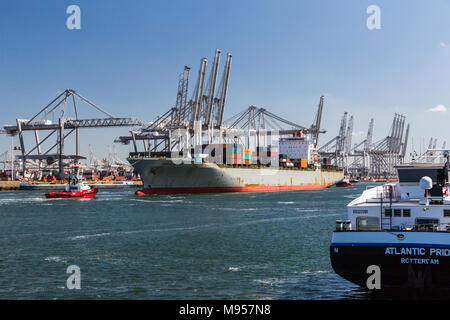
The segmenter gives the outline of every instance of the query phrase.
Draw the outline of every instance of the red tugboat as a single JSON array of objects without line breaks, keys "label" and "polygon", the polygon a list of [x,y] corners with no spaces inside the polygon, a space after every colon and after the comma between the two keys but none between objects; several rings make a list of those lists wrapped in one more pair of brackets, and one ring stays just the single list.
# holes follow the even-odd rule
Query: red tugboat
[{"label": "red tugboat", "polygon": [[61,192],[50,192],[46,194],[46,198],[72,198],[76,199],[85,198],[95,198],[99,189],[90,186],[83,182],[77,182],[74,179],[72,184],[70,183],[65,185],[65,191]]},{"label": "red tugboat", "polygon": [[337,183],[336,182],[336,187],[352,187],[355,185],[352,183],[347,179],[344,179],[342,180]]}]

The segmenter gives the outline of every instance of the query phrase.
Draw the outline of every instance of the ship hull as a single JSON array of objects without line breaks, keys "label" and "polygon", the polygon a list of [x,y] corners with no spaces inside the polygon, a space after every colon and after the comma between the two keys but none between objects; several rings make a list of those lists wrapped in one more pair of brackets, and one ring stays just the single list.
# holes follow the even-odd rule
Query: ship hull
[{"label": "ship hull", "polygon": [[51,192],[46,194],[46,198],[51,198],[70,199],[74,199],[91,198],[95,198],[97,195],[98,189],[96,188],[91,188],[91,189],[78,192]]},{"label": "ship hull", "polygon": [[219,166],[213,163],[205,163],[199,164],[189,163],[175,164],[169,159],[159,159],[150,158],[129,161],[140,175],[143,182],[142,193],[147,194],[196,193],[241,192],[258,192],[320,189],[328,187],[343,179],[343,171],[308,170],[252,167],[238,166]]},{"label": "ship hull", "polygon": [[450,289],[450,235],[445,232],[426,232],[410,231],[388,232],[384,231],[362,232],[351,232],[334,232],[332,243],[330,247],[330,257],[332,266],[336,273],[345,279],[368,289],[375,289],[369,285],[373,284],[375,272],[373,266],[379,267],[379,289],[427,288],[436,289]]}]

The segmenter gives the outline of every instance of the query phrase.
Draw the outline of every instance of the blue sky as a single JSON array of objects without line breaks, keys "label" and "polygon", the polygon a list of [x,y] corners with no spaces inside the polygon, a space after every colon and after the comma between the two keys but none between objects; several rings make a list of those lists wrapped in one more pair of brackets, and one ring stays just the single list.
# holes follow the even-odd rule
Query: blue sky
[{"label": "blue sky", "polygon": [[[148,122],[175,104],[178,76],[186,65],[191,66],[195,74],[203,55],[212,60],[215,48],[233,53],[233,60],[225,119],[251,105],[264,107],[279,115],[306,126],[312,123],[320,95],[326,96],[322,125],[329,132],[320,138],[323,143],[337,134],[340,118],[345,110],[355,117],[354,131],[360,135],[354,138],[361,140],[371,118],[375,119],[374,139],[378,140],[387,135],[395,112],[405,114],[410,125],[415,149],[420,150],[419,141],[427,143],[431,136],[438,138],[439,145],[448,138],[448,112],[426,112],[439,105],[450,108],[450,2],[442,0],[424,1],[343,0],[339,1],[264,0],[124,1],[89,0],[81,1],[50,0],[42,1],[3,0],[0,4],[0,95],[1,125],[15,122],[15,118],[28,118],[35,114],[62,90],[72,88],[116,116],[133,116]],[[107,146],[116,136],[128,133],[126,129],[89,130],[82,133],[82,151],[86,154],[91,142],[98,157],[106,156]],[[81,8],[81,30],[68,30],[66,26],[66,8],[73,3]],[[381,8],[381,30],[368,30],[366,8],[373,3]],[[0,136],[0,153],[10,147],[10,139]],[[130,147],[118,145],[119,154],[125,157]]]}]

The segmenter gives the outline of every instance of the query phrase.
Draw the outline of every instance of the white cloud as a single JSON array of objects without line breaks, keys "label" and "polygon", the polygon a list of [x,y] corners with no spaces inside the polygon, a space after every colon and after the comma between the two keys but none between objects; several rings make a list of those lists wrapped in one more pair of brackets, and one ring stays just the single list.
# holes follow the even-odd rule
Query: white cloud
[{"label": "white cloud", "polygon": [[447,109],[444,105],[440,104],[436,106],[436,107],[428,109],[428,110],[425,111],[427,112],[446,112],[447,110]]},{"label": "white cloud", "polygon": [[444,48],[448,46],[446,43],[442,42],[441,41],[439,45],[442,47],[444,47]]}]

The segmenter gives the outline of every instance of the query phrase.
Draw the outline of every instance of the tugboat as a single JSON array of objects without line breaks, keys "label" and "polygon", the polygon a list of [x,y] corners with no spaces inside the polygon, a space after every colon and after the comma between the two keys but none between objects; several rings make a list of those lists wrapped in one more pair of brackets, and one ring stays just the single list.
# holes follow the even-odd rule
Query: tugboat
[{"label": "tugboat", "polygon": [[69,179],[69,183],[65,185],[65,191],[61,192],[50,192],[46,194],[46,198],[73,198],[77,199],[84,198],[95,198],[97,194],[98,190],[97,188],[89,186],[84,182],[80,182],[75,178],[73,179]]},{"label": "tugboat", "polygon": [[355,185],[352,183],[347,179],[344,179],[336,183],[336,187],[352,187]]},{"label": "tugboat", "polygon": [[447,159],[446,164],[416,163],[397,166],[398,182],[389,183],[366,190],[362,195],[348,204],[348,220],[337,220],[330,248],[330,255],[332,267],[337,274],[351,282],[370,289],[369,284],[374,278],[369,278],[378,273],[378,289],[417,288],[450,289],[450,202],[448,177],[449,163],[449,151],[443,154]]}]

